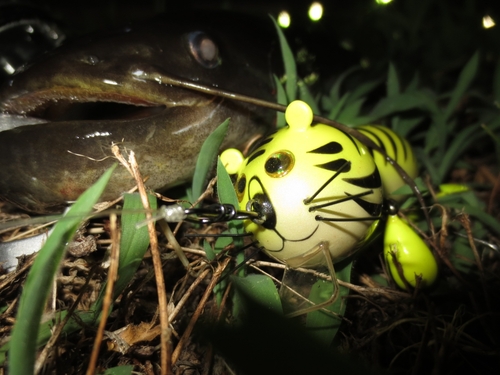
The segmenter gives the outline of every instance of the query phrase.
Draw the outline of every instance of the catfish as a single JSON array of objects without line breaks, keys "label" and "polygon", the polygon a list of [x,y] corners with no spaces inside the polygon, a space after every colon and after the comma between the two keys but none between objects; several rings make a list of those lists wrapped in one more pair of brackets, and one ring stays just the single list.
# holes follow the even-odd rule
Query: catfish
[{"label": "catfish", "polygon": [[[133,150],[148,187],[158,192],[191,180],[202,144],[209,134],[229,117],[230,125],[221,149],[230,147],[245,148],[250,140],[270,131],[274,126],[276,113],[256,105],[224,98],[208,91],[202,92],[179,86],[174,82],[187,82],[274,102],[274,74],[281,62],[276,30],[270,18],[238,14],[206,12],[202,14],[164,15],[147,21],[69,41],[19,71],[0,88],[0,197],[32,212],[43,213],[59,211],[64,204],[73,201],[115,162],[111,149],[111,144],[116,144],[125,152]],[[127,170],[119,165],[100,200],[113,200],[136,184]]]}]

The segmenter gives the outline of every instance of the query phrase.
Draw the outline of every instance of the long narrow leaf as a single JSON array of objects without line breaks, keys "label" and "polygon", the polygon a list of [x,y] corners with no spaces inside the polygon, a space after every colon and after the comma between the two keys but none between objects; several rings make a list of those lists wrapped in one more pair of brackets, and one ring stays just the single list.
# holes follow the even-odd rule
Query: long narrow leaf
[{"label": "long narrow leaf", "polygon": [[341,86],[345,79],[352,73],[356,71],[361,69],[361,67],[359,66],[355,66],[350,68],[344,72],[340,75],[332,86],[330,90],[329,95],[330,98],[334,103],[340,100],[341,93]]},{"label": "long narrow leaf", "polygon": [[[286,95],[285,90],[279,79],[276,75],[273,75],[277,92],[277,102],[280,104],[285,105],[289,104]],[[278,130],[286,125],[285,114],[282,112],[278,112],[277,115],[277,121],[276,126]]]},{"label": "long narrow leaf", "polygon": [[203,144],[198,157],[193,178],[192,187],[192,191],[193,199],[197,200],[206,188],[207,178],[215,162],[221,145],[227,133],[230,118],[228,118],[213,131],[207,138]]},{"label": "long narrow leaf", "polygon": [[396,70],[393,64],[391,63],[390,62],[389,66],[387,82],[387,96],[389,97],[393,97],[399,94],[400,92],[400,85]]},{"label": "long narrow leaf", "polygon": [[273,17],[271,17],[275,25],[278,35],[280,43],[284,65],[285,72],[286,78],[286,92],[289,103],[297,98],[297,81],[298,80],[296,64],[294,56],[282,31],[280,27]]},{"label": "long narrow leaf", "polygon": [[493,89],[494,101],[497,106],[500,106],[500,60],[498,60],[496,66],[494,75],[493,80]]},{"label": "long narrow leaf", "polygon": [[365,96],[375,88],[380,85],[382,81],[381,79],[377,79],[377,80],[368,81],[368,82],[361,83],[354,88],[350,93],[347,103],[348,104],[355,101],[360,98],[362,98]]},{"label": "long narrow leaf", "polygon": [[444,113],[445,121],[449,119],[453,112],[456,108],[459,102],[470,85],[475,77],[478,69],[479,63],[479,52],[476,52],[468,62],[461,72],[456,86],[452,94],[449,102]]},{"label": "long narrow leaf", "polygon": [[82,194],[67,213],[64,218],[57,223],[43,248],[40,251],[27,278],[21,298],[16,322],[14,326],[10,345],[9,366],[9,372],[13,375],[23,375],[32,374],[34,369],[38,332],[41,318],[47,298],[60,263],[65,251],[66,245],[71,239],[76,231],[83,217],[88,215],[104,190],[111,175],[116,166],[113,166],[92,186]]},{"label": "long narrow leaf", "polygon": [[333,107],[330,111],[326,118],[328,118],[332,120],[337,120],[337,118],[339,114],[343,108],[350,94],[351,93],[345,93],[338,101],[334,103]]},{"label": "long narrow leaf", "polygon": [[[149,238],[147,226],[136,228],[136,224],[145,220],[145,213],[140,213],[144,208],[139,194],[125,194],[124,198],[123,213],[121,219],[121,228],[120,251],[118,275],[118,279],[114,287],[114,298],[118,297],[133,278],[149,246]],[[102,300],[104,296],[105,286],[103,286],[99,296],[92,308],[97,314],[100,312]],[[152,210],[156,209],[157,204],[156,197],[151,194],[148,197],[150,206]]]},{"label": "long narrow leaf", "polygon": [[305,102],[310,106],[314,114],[319,114],[319,109],[316,101],[312,95],[307,85],[303,80],[299,80],[298,82],[299,96],[300,99]]},{"label": "long narrow leaf", "polygon": [[466,149],[471,145],[475,143],[478,137],[482,135],[481,129],[476,126],[471,126],[464,129],[456,135],[451,144],[447,147],[446,152],[443,158],[439,160],[439,164],[437,168],[438,173],[440,177],[440,181],[442,181],[448,172],[453,166],[453,165]]},{"label": "long narrow leaf", "polygon": [[[347,287],[339,286],[340,289],[338,297],[334,303],[327,307],[328,310],[338,314],[338,318],[320,310],[313,311],[307,315],[306,322],[306,327],[316,339],[326,345],[330,345],[339,330],[346,307],[346,302],[345,297],[350,293]],[[316,303],[322,303],[331,296],[333,292],[333,284],[324,280],[319,280],[313,287],[309,296],[310,300]],[[336,271],[336,277],[340,280],[350,282],[351,274],[352,262],[348,262]]]}]

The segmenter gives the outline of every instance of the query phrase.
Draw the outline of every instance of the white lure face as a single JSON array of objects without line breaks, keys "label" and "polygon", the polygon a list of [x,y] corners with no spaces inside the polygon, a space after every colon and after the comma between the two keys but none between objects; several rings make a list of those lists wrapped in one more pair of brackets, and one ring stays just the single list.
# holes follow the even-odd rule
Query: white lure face
[{"label": "white lure face", "polygon": [[[357,248],[357,244],[366,236],[369,227],[381,213],[383,196],[381,179],[373,159],[366,147],[345,133],[327,125],[319,124],[311,127],[312,111],[304,102],[296,101],[289,105],[285,115],[289,125],[266,138],[256,150],[245,159],[233,149],[225,151],[221,157],[229,172],[238,174],[235,187],[242,210],[259,212],[261,220],[245,221],[245,230],[251,233],[269,255],[285,263],[310,267],[320,266],[325,262],[323,253],[313,251],[320,242],[328,242],[333,261],[339,261],[353,253]],[[302,261],[297,263],[299,257]]]}]

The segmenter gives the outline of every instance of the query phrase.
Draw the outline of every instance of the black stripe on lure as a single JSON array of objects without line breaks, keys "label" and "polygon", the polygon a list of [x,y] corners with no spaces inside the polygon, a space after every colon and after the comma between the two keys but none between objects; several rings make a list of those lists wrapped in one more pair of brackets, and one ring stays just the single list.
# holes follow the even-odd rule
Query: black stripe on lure
[{"label": "black stripe on lure", "polygon": [[[316,251],[320,243],[327,243],[333,261],[337,262],[353,254],[374,230],[382,216],[384,200],[405,183],[381,154],[374,153],[360,142],[344,132],[324,124],[312,125],[313,115],[311,108],[303,101],[294,101],[287,108],[285,115],[288,126],[272,134],[245,159],[241,152],[235,149],[228,149],[222,153],[221,158],[228,172],[237,176],[235,187],[241,210],[257,212],[258,216],[244,221],[245,230],[253,235],[268,255],[293,267],[316,267],[325,265],[324,255]],[[398,285],[404,288],[405,284],[398,272],[397,262],[402,267],[405,280],[414,287],[420,274],[424,284],[431,284],[437,276],[437,264],[430,250],[414,231],[393,212],[389,216],[385,237],[386,261],[393,277]],[[378,144],[405,169],[412,178],[416,177],[419,169],[409,143],[383,126],[365,126],[358,129]]]}]

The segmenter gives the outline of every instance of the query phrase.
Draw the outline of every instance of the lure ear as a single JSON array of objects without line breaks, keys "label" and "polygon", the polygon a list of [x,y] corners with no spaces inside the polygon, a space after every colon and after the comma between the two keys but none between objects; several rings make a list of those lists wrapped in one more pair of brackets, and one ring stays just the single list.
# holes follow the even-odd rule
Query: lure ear
[{"label": "lure ear", "polygon": [[310,106],[306,103],[300,100],[295,100],[287,106],[285,113],[285,117],[286,121],[291,129],[301,132],[307,130],[310,126],[313,120],[313,112]]},{"label": "lure ear", "polygon": [[221,161],[224,166],[229,174],[236,174],[239,170],[243,163],[245,159],[243,155],[238,149],[231,148],[222,152],[220,156]]},{"label": "lure ear", "polygon": [[400,288],[406,289],[405,283],[402,279],[398,271],[398,265],[403,272],[403,276],[410,285],[415,287],[417,283],[417,277],[421,277],[420,286],[431,286],[435,281],[438,274],[438,265],[430,249],[412,228],[400,218],[396,215],[390,215],[387,220],[387,224],[384,239],[384,257],[393,279]]}]

